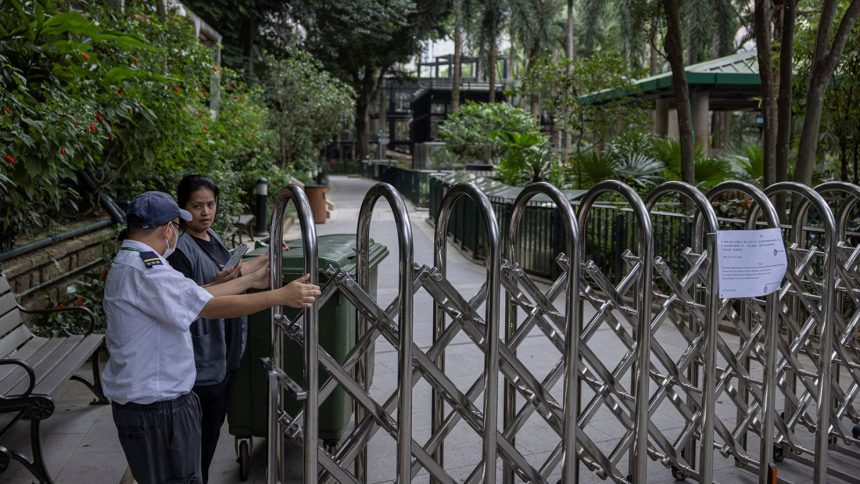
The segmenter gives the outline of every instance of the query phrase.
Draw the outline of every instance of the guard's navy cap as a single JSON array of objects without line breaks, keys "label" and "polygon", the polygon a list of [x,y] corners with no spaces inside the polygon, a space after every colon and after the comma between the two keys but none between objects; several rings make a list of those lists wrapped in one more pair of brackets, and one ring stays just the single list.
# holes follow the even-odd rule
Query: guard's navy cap
[{"label": "guard's navy cap", "polygon": [[127,223],[129,227],[144,229],[148,229],[160,226],[178,217],[183,220],[188,221],[192,220],[192,216],[190,212],[180,208],[174,199],[167,193],[156,191],[147,191],[135,197],[130,203],[127,212]]}]

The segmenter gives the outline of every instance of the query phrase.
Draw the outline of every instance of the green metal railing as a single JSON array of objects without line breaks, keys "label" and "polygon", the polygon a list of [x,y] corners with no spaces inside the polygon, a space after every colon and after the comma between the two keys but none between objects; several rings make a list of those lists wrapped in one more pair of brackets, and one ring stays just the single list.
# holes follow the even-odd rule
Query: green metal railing
[{"label": "green metal railing", "polygon": [[430,182],[431,176],[439,172],[431,170],[413,170],[401,168],[388,161],[374,160],[364,164],[364,176],[391,184],[406,198],[419,207],[425,207],[429,206]]},{"label": "green metal railing", "polygon": [[[547,201],[532,201],[528,205],[520,226],[519,244],[515,249],[515,258],[528,273],[547,278],[557,277],[562,271],[554,259],[563,249],[561,222],[553,204]],[[627,248],[636,247],[633,210],[608,204],[594,205],[586,229],[588,233],[587,257],[594,261],[608,277],[615,279],[625,274],[623,254]],[[692,218],[683,215],[669,212],[655,212],[652,220],[655,234],[656,254],[661,256],[674,268],[686,266],[682,254],[683,248],[688,246],[692,236]],[[469,200],[460,200],[455,206],[448,229],[450,239],[476,260],[482,260],[485,253],[483,231],[474,229],[481,223],[477,209]],[[433,221],[441,206],[441,201],[448,189],[455,184],[464,181],[480,181],[480,177],[463,173],[432,176],[429,182],[429,219]],[[507,237],[509,221],[514,198],[488,195],[499,222],[502,236]],[[575,208],[579,203],[572,199],[571,203]]]},{"label": "green metal railing", "polygon": [[[474,182],[487,194],[496,215],[505,248],[511,212],[517,189],[469,172],[437,172],[408,170],[391,166],[380,165],[367,171],[366,175],[391,184],[415,204],[429,209],[428,219],[434,223],[446,193],[455,184],[466,181]],[[626,207],[605,203],[592,206],[588,224],[583,230],[587,234],[586,258],[594,261],[608,277],[616,281],[625,274],[624,250],[637,246],[635,239],[636,229],[633,211]],[[563,249],[561,224],[553,204],[547,201],[533,200],[528,205],[520,226],[519,244],[515,249],[515,258],[528,273],[546,278],[556,278],[562,271],[554,259]],[[664,259],[674,271],[678,271],[689,268],[682,251],[691,244],[694,220],[689,216],[672,212],[656,211],[652,215],[655,255]],[[464,198],[455,203],[448,226],[448,237],[475,260],[483,260],[486,250],[479,212],[472,201]],[[743,228],[744,221],[720,217],[722,228]],[[820,228],[810,227],[806,229],[810,245],[820,241]],[[574,197],[570,197],[575,210],[578,203]]]}]

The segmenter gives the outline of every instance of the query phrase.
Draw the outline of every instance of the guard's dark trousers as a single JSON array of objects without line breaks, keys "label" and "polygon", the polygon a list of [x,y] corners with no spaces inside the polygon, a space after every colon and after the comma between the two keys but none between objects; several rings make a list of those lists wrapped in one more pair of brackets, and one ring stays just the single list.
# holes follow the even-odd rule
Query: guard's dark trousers
[{"label": "guard's dark trousers", "polygon": [[117,427],[120,442],[135,480],[140,484],[202,484],[201,461],[201,418],[199,401],[195,393],[191,392],[174,399],[147,404],[128,403],[124,405],[113,403],[112,408],[114,421]]}]

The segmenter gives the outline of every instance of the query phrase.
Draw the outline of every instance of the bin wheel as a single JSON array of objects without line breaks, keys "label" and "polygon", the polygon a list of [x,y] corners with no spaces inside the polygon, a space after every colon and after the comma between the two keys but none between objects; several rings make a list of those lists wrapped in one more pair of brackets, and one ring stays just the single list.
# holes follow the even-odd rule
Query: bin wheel
[{"label": "bin wheel", "polygon": [[250,448],[249,441],[243,439],[238,444],[238,456],[237,460],[240,468],[240,477],[241,481],[247,481],[250,471]]},{"label": "bin wheel", "polygon": [[860,424],[855,424],[852,429],[852,436],[856,439],[860,439]]},{"label": "bin wheel", "polygon": [[689,476],[687,472],[676,466],[671,466],[671,473],[673,477],[676,481],[682,481],[687,480]]},{"label": "bin wheel", "polygon": [[323,447],[326,452],[332,455],[335,453],[340,444],[340,440],[335,439],[323,440]]},{"label": "bin wheel", "polygon": [[779,444],[775,444],[773,448],[773,458],[774,462],[783,462],[784,458],[784,448],[783,446]]}]

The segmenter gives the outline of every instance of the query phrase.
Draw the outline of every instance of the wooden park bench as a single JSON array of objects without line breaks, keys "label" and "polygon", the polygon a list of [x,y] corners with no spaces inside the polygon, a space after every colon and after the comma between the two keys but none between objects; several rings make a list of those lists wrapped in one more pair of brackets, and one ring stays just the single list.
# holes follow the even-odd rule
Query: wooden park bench
[{"label": "wooden park bench", "polygon": [[[92,333],[97,318],[89,309],[82,307],[73,307],[35,310],[27,309],[19,305],[4,274],[0,273],[0,414],[9,413],[13,414],[7,425],[0,430],[0,475],[6,470],[13,459],[21,463],[41,482],[50,483],[52,478],[46,469],[41,447],[40,422],[54,414],[53,397],[64,382],[70,379],[84,383],[97,397],[92,404],[104,404],[108,403],[102,391],[99,370],[98,358],[105,335]],[[82,335],[68,335],[48,338],[35,336],[24,323],[21,313],[48,313],[65,311],[81,311],[87,314],[91,324],[89,331]],[[32,461],[23,454],[7,447],[2,438],[11,427],[20,420],[29,421],[32,456]],[[89,382],[75,374],[88,359],[93,363],[93,383]]]}]

